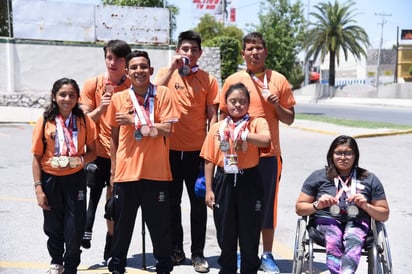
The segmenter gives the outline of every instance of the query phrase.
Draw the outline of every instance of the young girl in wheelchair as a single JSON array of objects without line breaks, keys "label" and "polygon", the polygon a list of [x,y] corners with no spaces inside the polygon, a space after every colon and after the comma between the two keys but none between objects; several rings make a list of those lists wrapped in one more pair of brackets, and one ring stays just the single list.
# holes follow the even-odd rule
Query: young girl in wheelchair
[{"label": "young girl in wheelchair", "polygon": [[358,166],[360,155],[358,145],[353,137],[341,135],[332,142],[327,153],[327,167],[315,171],[305,180],[296,203],[296,213],[301,216],[313,216],[313,222],[317,230],[324,234],[326,245],[326,265],[331,273],[354,273],[358,267],[364,242],[370,228],[370,219],[372,218],[378,221],[386,221],[389,216],[389,209],[382,183],[374,174]]}]

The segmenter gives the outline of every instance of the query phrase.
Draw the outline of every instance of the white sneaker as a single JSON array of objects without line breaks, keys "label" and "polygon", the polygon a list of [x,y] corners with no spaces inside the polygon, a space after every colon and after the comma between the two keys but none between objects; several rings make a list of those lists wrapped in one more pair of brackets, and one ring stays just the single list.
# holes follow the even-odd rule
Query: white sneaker
[{"label": "white sneaker", "polygon": [[56,264],[52,264],[47,272],[47,274],[62,274],[64,271],[64,267],[62,265]]}]

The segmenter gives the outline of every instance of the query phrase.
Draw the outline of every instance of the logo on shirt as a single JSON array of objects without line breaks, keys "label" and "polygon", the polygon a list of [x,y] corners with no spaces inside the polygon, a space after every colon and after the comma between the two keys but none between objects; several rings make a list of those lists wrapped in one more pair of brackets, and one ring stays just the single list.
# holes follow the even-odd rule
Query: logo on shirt
[{"label": "logo on shirt", "polygon": [[85,195],[83,190],[79,190],[78,195],[78,201],[83,201],[85,199]]},{"label": "logo on shirt", "polygon": [[164,192],[159,192],[158,198],[158,202],[165,202],[166,198],[166,196]]},{"label": "logo on shirt", "polygon": [[185,89],[185,87],[181,85],[179,85],[181,84],[177,82],[177,84],[176,82],[174,86],[176,90],[183,89],[181,90]]},{"label": "logo on shirt", "polygon": [[255,207],[255,211],[259,212],[260,211],[262,210],[262,203],[259,199],[258,201],[257,199]]}]

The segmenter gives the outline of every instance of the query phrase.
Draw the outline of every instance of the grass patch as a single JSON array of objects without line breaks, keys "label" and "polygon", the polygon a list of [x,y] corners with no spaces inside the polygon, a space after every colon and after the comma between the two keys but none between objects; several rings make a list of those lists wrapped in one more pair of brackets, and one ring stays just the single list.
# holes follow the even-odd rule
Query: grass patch
[{"label": "grass patch", "polygon": [[380,128],[399,129],[404,130],[411,129],[412,126],[404,125],[393,124],[391,123],[377,122],[357,120],[353,120],[337,118],[327,117],[315,115],[307,114],[296,114],[295,117],[296,119],[316,121],[328,123],[345,126],[361,128],[366,128],[375,129]]}]

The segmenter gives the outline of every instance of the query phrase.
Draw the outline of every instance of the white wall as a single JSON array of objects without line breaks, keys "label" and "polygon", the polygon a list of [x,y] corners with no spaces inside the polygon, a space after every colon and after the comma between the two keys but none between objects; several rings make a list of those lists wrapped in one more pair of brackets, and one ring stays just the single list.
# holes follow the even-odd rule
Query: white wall
[{"label": "white wall", "polygon": [[[97,46],[56,45],[33,43],[10,41],[13,43],[8,43],[0,39],[0,93],[27,92],[49,92],[54,81],[62,77],[67,77],[75,79],[81,86],[87,78],[93,77],[105,71],[103,45]],[[163,47],[142,49],[148,52],[156,72],[161,67],[168,66],[174,52],[174,48]]]}]

